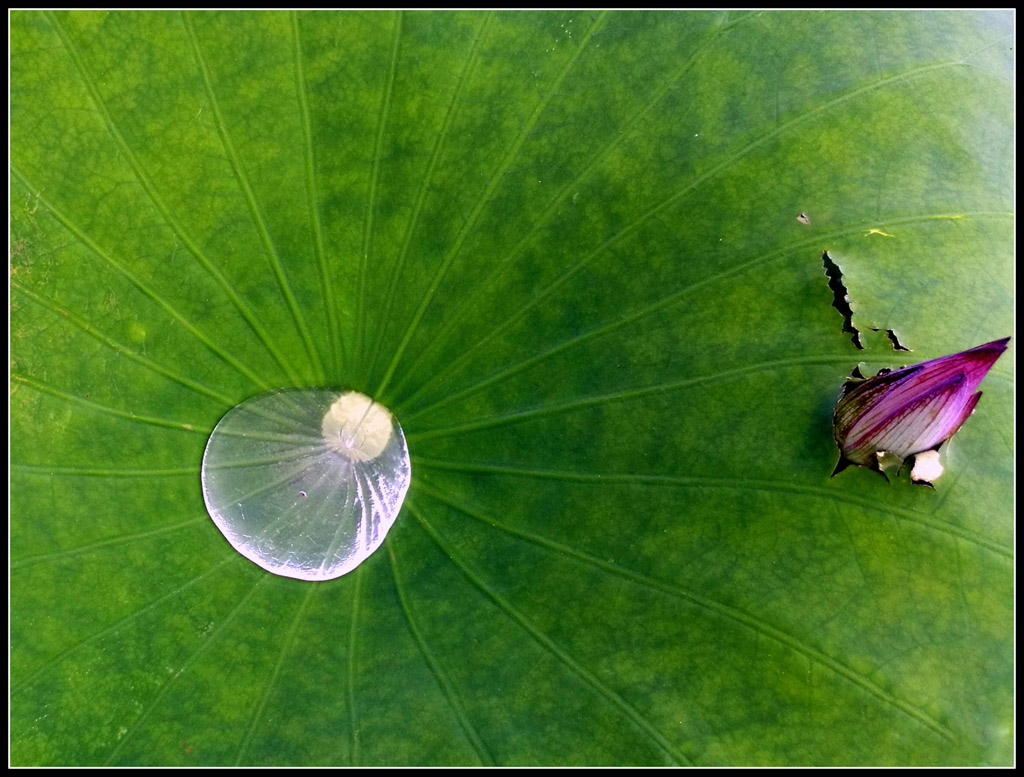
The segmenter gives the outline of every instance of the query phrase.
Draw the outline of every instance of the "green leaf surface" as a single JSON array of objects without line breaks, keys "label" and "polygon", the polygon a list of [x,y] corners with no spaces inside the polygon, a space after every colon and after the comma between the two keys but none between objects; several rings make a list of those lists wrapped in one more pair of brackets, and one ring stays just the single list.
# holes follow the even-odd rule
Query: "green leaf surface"
[{"label": "green leaf surface", "polygon": [[[11,762],[20,765],[637,764],[642,765],[1011,764],[1013,752],[1013,353],[995,365],[976,413],[943,452],[947,470],[934,491],[857,468],[829,479],[837,458],[829,423],[839,387],[856,363],[890,367],[962,350],[1012,333],[1013,25],[1012,12],[530,12],[158,13],[16,11],[12,17]],[[205,513],[198,473],[208,433],[229,408],[262,390],[284,386],[349,387],[381,399],[404,426],[413,463],[411,492],[383,548],[351,574],[325,584],[269,576],[233,551]],[[866,351],[851,345],[822,271],[824,250],[840,267]],[[912,353],[893,352],[883,329],[893,329]]]}]

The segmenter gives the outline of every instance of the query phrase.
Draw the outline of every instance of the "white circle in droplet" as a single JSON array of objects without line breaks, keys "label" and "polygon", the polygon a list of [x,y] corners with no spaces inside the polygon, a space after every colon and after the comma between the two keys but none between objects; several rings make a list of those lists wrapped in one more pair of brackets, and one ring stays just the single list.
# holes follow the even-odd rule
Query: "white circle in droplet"
[{"label": "white circle in droplet", "polygon": [[202,485],[207,509],[215,524],[237,551],[271,573],[306,580],[329,580],[350,572],[380,546],[399,513],[410,482],[410,461],[403,431],[391,412],[361,393],[310,389],[279,389],[251,397],[228,412],[213,430],[207,445],[202,464]]}]

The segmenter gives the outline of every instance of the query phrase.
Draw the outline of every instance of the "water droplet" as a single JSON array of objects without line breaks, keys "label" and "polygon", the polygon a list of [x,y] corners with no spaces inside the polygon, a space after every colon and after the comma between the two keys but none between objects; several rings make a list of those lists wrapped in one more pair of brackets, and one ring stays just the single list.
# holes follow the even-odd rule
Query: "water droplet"
[{"label": "water droplet", "polygon": [[403,431],[390,411],[361,393],[311,389],[279,389],[251,397],[228,412],[215,428],[208,442],[202,465],[202,486],[209,515],[234,548],[259,566],[278,575],[307,580],[329,580],[348,573],[373,553],[382,543],[399,512],[410,482],[410,461]]}]

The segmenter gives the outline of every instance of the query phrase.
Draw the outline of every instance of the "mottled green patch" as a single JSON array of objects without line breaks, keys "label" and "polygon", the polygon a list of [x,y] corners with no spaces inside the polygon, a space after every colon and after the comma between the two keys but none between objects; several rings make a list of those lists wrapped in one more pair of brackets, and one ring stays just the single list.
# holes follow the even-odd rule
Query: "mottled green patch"
[{"label": "mottled green patch", "polygon": [[[943,453],[945,470],[938,492],[854,470],[834,480],[830,419],[840,385],[859,360],[866,371],[950,353],[1009,334],[1013,324],[1013,15],[1008,12],[13,12],[11,36],[11,762],[17,765],[1003,765],[1013,762],[1013,358],[991,372],[979,410]],[[385,545],[354,573],[321,585],[272,578],[237,556],[205,514],[198,477],[205,438],[227,409],[264,389],[290,385],[353,389],[381,399],[403,422],[413,462],[410,496]],[[858,352],[843,333],[821,265],[826,249],[843,271],[856,327],[876,335]],[[913,355],[893,352],[884,329],[894,329]]]}]

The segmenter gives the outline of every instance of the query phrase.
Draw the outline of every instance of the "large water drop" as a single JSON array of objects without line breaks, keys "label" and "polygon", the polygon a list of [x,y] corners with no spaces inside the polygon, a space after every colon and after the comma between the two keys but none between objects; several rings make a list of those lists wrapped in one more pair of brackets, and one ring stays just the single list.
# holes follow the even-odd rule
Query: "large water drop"
[{"label": "large water drop", "polygon": [[361,393],[310,389],[279,389],[251,397],[228,412],[214,429],[207,444],[202,467],[202,483],[207,509],[216,525],[236,550],[264,569],[279,575],[306,580],[329,580],[350,572],[379,547],[399,512],[410,482],[410,461],[403,431],[391,412]]}]

